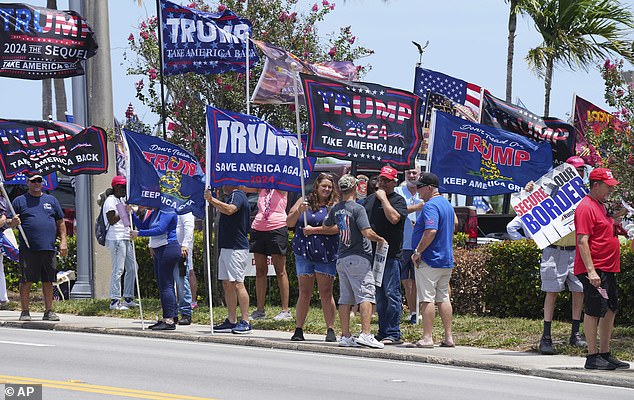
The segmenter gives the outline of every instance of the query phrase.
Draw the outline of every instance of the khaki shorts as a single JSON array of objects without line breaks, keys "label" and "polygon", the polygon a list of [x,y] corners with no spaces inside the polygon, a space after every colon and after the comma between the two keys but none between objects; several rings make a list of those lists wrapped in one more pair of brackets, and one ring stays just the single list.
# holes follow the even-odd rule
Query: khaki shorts
[{"label": "khaki shorts", "polygon": [[449,302],[450,300],[449,289],[449,283],[452,271],[452,268],[433,268],[423,262],[421,262],[420,266],[415,269],[416,276],[415,278],[417,290],[418,301],[423,302],[434,303]]},{"label": "khaki shorts", "polygon": [[246,262],[249,256],[249,250],[245,249],[240,249],[238,250],[221,248],[218,264],[218,279],[222,281],[239,282],[244,282],[244,278],[247,264]]}]

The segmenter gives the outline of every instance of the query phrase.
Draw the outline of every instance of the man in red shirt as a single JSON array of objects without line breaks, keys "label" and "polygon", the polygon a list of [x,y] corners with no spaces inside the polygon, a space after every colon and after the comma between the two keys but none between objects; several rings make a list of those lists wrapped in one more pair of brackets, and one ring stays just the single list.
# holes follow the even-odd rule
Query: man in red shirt
[{"label": "man in red shirt", "polygon": [[[629,368],[629,364],[617,359],[610,354],[609,347],[616,312],[618,308],[615,273],[620,272],[620,243],[615,233],[615,222],[608,214],[604,203],[619,182],[614,178],[611,171],[605,168],[598,168],[589,173],[590,192],[580,203],[575,212],[574,222],[577,236],[574,272],[584,286],[584,331],[587,339],[588,353],[585,365],[586,369],[612,370]],[[597,349],[597,330],[600,336],[600,353]]]}]

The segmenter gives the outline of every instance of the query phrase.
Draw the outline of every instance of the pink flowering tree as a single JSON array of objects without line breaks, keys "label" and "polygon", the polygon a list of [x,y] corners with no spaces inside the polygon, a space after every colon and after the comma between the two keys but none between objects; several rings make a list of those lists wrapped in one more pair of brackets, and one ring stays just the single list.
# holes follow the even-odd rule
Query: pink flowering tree
[{"label": "pink flowering tree", "polygon": [[589,140],[598,150],[602,158],[600,166],[610,168],[621,185],[616,187],[615,198],[622,198],[630,204],[634,206],[634,135],[632,131],[634,124],[634,83],[631,75],[624,73],[623,61],[613,62],[607,59],[600,70],[605,82],[605,99],[608,105],[616,110],[609,126],[596,136],[589,135]]},{"label": "pink flowering tree", "polygon": [[[335,4],[327,0],[300,1],[296,0],[279,0],[251,1],[247,3],[243,0],[223,0],[209,7],[204,1],[198,0],[187,6],[207,11],[219,11],[228,8],[240,16],[249,19],[253,26],[253,38],[274,44],[310,62],[333,60],[355,61],[373,52],[361,46],[349,27],[342,28],[337,32],[323,36],[319,29],[319,23],[336,10]],[[168,95],[165,116],[176,122],[175,133],[171,140],[194,152],[199,158],[204,152],[205,121],[204,108],[206,104],[237,112],[246,113],[245,92],[246,78],[243,73],[228,73],[217,75],[197,75],[189,73],[164,78],[165,89]],[[160,85],[159,46],[157,33],[158,21],[155,16],[139,24],[139,30],[131,34],[128,39],[130,50],[125,56],[130,65],[127,74],[140,75],[136,85],[137,98],[157,114],[161,114]],[[251,114],[256,115],[279,127],[295,132],[295,118],[292,106],[252,105]],[[262,56],[262,61],[250,73],[250,89],[252,94],[265,62]],[[370,67],[360,66],[360,76]]]}]

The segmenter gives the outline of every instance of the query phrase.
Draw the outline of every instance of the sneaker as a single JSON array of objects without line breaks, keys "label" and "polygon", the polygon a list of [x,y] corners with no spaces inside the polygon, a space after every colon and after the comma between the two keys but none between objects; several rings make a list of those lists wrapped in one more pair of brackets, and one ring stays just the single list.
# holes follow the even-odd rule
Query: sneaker
[{"label": "sneaker", "polygon": [[543,355],[553,355],[554,353],[552,339],[553,338],[549,337],[542,336],[538,347],[538,351]]},{"label": "sneaker", "polygon": [[109,305],[110,310],[128,310],[128,307],[124,305],[118,300],[112,300],[110,306]]},{"label": "sneaker", "polygon": [[586,369],[603,370],[613,370],[618,367],[614,364],[613,364],[596,352],[595,354],[589,355],[586,356],[586,360],[584,368]]},{"label": "sneaker", "polygon": [[56,313],[51,310],[47,310],[44,314],[42,320],[49,321],[59,321],[60,319],[57,315]]},{"label": "sneaker", "polygon": [[252,320],[262,320],[266,318],[266,314],[264,311],[260,311],[256,309],[251,315],[250,318]]},{"label": "sneaker", "polygon": [[628,369],[630,368],[630,364],[622,361],[612,356],[610,352],[605,352],[607,353],[599,353],[600,356],[612,364],[616,366],[617,369]]},{"label": "sneaker", "polygon": [[341,336],[338,344],[340,348],[341,347],[359,347],[359,344],[357,344],[354,337],[352,336],[347,337],[345,336]]},{"label": "sneaker", "polygon": [[216,325],[213,327],[213,331],[219,333],[230,333],[237,325],[237,323],[232,323],[227,319],[226,318],[222,324]]},{"label": "sneaker", "polygon": [[412,324],[416,324],[417,320],[417,314],[415,313],[411,313],[409,319],[409,323]]},{"label": "sneaker", "polygon": [[31,321],[31,317],[29,312],[27,309],[26,311],[22,311],[19,318],[19,321]]},{"label": "sneaker", "polygon": [[332,328],[328,328],[325,340],[325,342],[336,342],[337,340],[334,330]]},{"label": "sneaker", "polygon": [[248,334],[252,332],[252,326],[249,322],[242,320],[230,331],[234,334]]},{"label": "sneaker", "polygon": [[273,319],[276,321],[289,321],[293,319],[291,314],[287,311],[280,311]]},{"label": "sneaker", "polygon": [[377,339],[373,336],[375,335],[369,334],[361,333],[357,339],[356,338],[356,343],[367,347],[379,349],[383,349],[384,348],[384,344],[376,340]]},{"label": "sneaker", "polygon": [[178,322],[179,325],[191,325],[192,321],[191,320],[191,316],[187,315],[182,315],[179,321]]},{"label": "sneaker", "polygon": [[571,335],[569,340],[569,344],[576,347],[581,348],[585,348],[587,344],[579,332],[576,332]]},{"label": "sneaker", "polygon": [[132,298],[125,298],[123,302],[121,304],[126,307],[129,308],[136,307],[137,305]]},{"label": "sneaker", "polygon": [[290,340],[293,341],[305,341],[305,339],[303,333],[303,329],[301,328],[296,328],[294,333]]},{"label": "sneaker", "polygon": [[167,323],[164,321],[160,321],[160,322],[152,327],[151,330],[157,330],[155,331],[164,330],[175,330],[176,328],[176,324],[174,323]]}]

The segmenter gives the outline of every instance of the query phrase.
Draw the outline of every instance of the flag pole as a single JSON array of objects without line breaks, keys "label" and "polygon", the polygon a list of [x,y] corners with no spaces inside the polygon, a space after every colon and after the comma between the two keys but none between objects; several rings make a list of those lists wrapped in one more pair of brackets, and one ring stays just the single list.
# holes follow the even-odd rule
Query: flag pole
[{"label": "flag pole", "polygon": [[[7,202],[9,208],[13,216],[17,215],[16,214],[5,188],[4,182],[5,182],[4,176],[1,171],[0,174],[0,189]],[[28,249],[29,247],[30,249],[30,245],[21,225],[17,225],[17,227]]]},{"label": "flag pole", "polygon": [[[300,115],[298,95],[298,89],[297,80],[300,79],[299,72],[300,69],[298,64],[295,62],[291,62],[291,68],[295,75],[293,80],[294,90],[294,102],[295,106],[296,126],[296,131],[298,143],[298,147],[300,150],[298,153],[300,177],[302,195],[302,199],[304,202],[306,196],[305,185],[304,170],[303,166],[304,156],[304,147],[301,140],[301,128]],[[308,226],[307,225],[306,211],[304,211],[304,227]]]},{"label": "flag pole", "polygon": [[[133,252],[135,268],[135,274],[137,294],[141,322],[141,326],[142,330],[145,330],[144,317],[143,319],[142,300],[141,295],[139,278],[138,271],[138,264],[136,258],[136,254],[135,241],[130,238]],[[130,165],[129,148],[127,138],[124,132],[120,131],[122,142],[124,147],[124,151],[126,158],[125,167],[126,179],[129,183],[130,171]],[[129,198],[130,185],[126,183],[126,205]],[[129,227],[132,228],[132,220],[131,213],[128,215],[131,226]]]},{"label": "flag pole", "polygon": [[166,131],[166,120],[165,103],[164,80],[163,55],[163,45],[162,22],[162,11],[160,3],[160,0],[156,0],[157,14],[159,16],[158,21],[158,30],[159,52],[158,51],[159,59],[160,87],[161,101],[161,109],[162,135],[164,140],[167,140]]},{"label": "flag pole", "polygon": [[[207,269],[208,283],[209,312],[210,320],[210,331],[212,335],[214,335],[213,324],[213,309],[212,286],[211,263],[211,255],[209,251],[210,245],[210,240],[209,225],[210,221],[209,208],[209,204],[205,208],[205,234],[207,246],[205,246],[205,250],[207,254],[206,261],[207,261],[206,265]],[[211,186],[207,186],[208,190],[211,190]]]},{"label": "flag pole", "polygon": [[246,35],[246,67],[245,65],[246,73],[246,114],[250,114],[250,80],[249,76],[250,72],[249,66],[250,62],[250,48],[249,44],[250,40],[249,36],[249,32],[247,30]]}]

